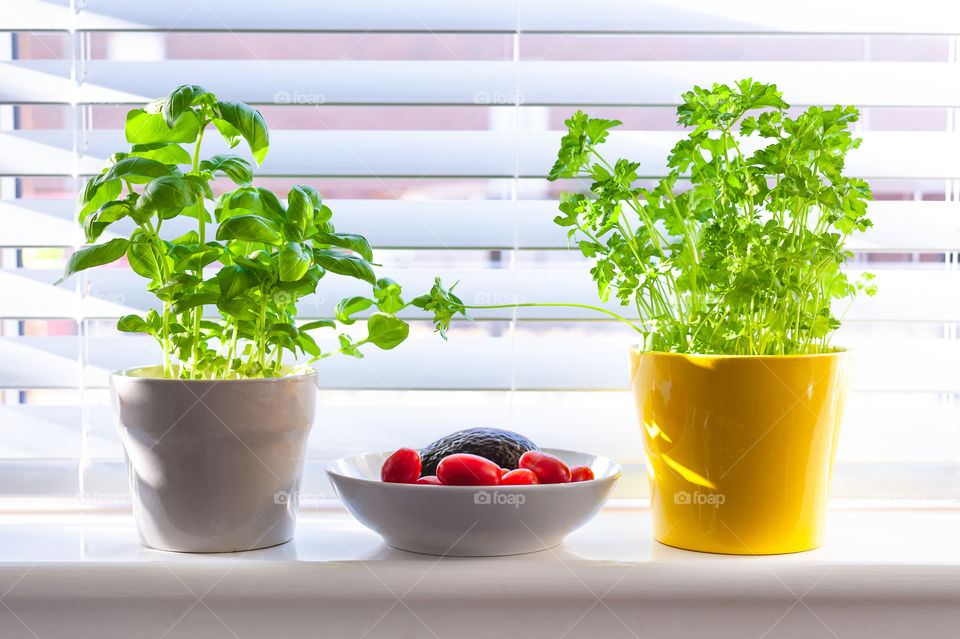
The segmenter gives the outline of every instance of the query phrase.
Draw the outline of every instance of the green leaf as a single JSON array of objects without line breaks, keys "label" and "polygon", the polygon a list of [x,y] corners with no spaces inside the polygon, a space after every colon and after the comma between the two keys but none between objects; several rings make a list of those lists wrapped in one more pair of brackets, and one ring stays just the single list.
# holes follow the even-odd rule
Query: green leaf
[{"label": "green leaf", "polygon": [[170,306],[170,311],[175,314],[180,314],[186,311],[200,306],[218,304],[218,295],[211,293],[189,293],[176,299],[174,303]]},{"label": "green leaf", "polygon": [[310,254],[304,250],[302,245],[297,242],[289,242],[280,250],[278,259],[279,275],[281,281],[295,281],[301,279],[312,264],[312,259]]},{"label": "green leaf", "polygon": [[363,353],[358,349],[356,344],[354,344],[350,337],[344,334],[339,334],[338,338],[341,348],[341,352],[346,355],[360,359],[363,358]]},{"label": "green leaf", "polygon": [[168,95],[163,104],[161,113],[168,127],[173,128],[182,114],[192,106],[199,104],[212,104],[215,100],[214,94],[197,85],[181,85]]},{"label": "green leaf", "polygon": [[335,315],[338,322],[347,325],[352,325],[357,319],[352,317],[353,314],[364,311],[374,305],[373,301],[364,297],[350,297],[342,300],[337,304]]},{"label": "green leaf", "polygon": [[155,143],[151,144],[134,144],[129,155],[149,159],[168,164],[190,164],[192,159],[188,151],[178,144],[172,143]]},{"label": "green leaf", "polygon": [[405,305],[401,297],[402,290],[399,284],[390,278],[379,278],[374,285],[374,295],[376,299],[377,308],[382,312],[392,314],[400,311]]},{"label": "green leaf", "polygon": [[305,230],[313,218],[313,206],[311,197],[303,190],[299,186],[294,186],[288,193],[287,218],[300,229],[301,233]]},{"label": "green leaf", "polygon": [[71,255],[67,262],[64,275],[54,284],[59,284],[75,273],[93,267],[113,262],[124,255],[129,243],[127,239],[117,238],[102,244],[83,247],[79,249]]},{"label": "green leaf", "polygon": [[117,326],[118,330],[122,332],[141,333],[154,334],[152,327],[141,317],[135,314],[132,314],[121,317],[118,321]]},{"label": "green leaf", "polygon": [[159,177],[168,176],[182,176],[182,172],[174,165],[170,165],[150,159],[139,157],[128,157],[118,162],[105,173],[102,180],[120,179],[135,184],[146,184]]},{"label": "green leaf", "polygon": [[243,136],[250,148],[254,158],[258,165],[262,163],[269,148],[269,136],[266,124],[259,111],[242,102],[230,102],[221,100],[217,102],[217,111],[220,119],[226,122]]},{"label": "green leaf", "polygon": [[120,195],[122,189],[122,185],[119,179],[104,181],[101,176],[89,180],[86,185],[80,200],[81,209],[79,215],[79,221],[84,222],[86,217],[89,213],[98,209],[108,202],[113,201]]},{"label": "green leaf", "polygon": [[130,213],[131,207],[128,201],[124,200],[114,200],[106,203],[93,213],[87,216],[83,221],[85,236],[88,243],[95,242],[106,228],[113,222],[120,220]]},{"label": "green leaf", "polygon": [[322,351],[311,336],[303,331],[303,326],[301,328],[296,341],[302,351],[316,358],[322,356]]},{"label": "green leaf", "polygon": [[429,294],[420,296],[411,301],[411,305],[432,313],[436,331],[445,339],[452,319],[458,313],[469,320],[470,318],[463,303],[453,292],[456,283],[448,289],[443,288],[441,278],[436,278]]},{"label": "green leaf", "polygon": [[212,173],[219,171],[225,174],[236,184],[250,184],[253,179],[252,167],[249,162],[239,156],[231,155],[216,155],[199,163],[199,168],[204,171],[208,171]]},{"label": "green leaf", "polygon": [[277,244],[281,238],[279,231],[275,224],[266,218],[256,215],[239,215],[224,220],[218,228],[216,238],[220,240],[239,240]]},{"label": "green leaf", "polygon": [[377,281],[372,267],[368,262],[358,257],[346,255],[336,250],[315,248],[313,252],[315,263],[331,272],[363,280],[373,284]]},{"label": "green leaf", "polygon": [[162,218],[172,217],[180,212],[183,208],[194,206],[200,198],[196,186],[184,178],[175,176],[166,176],[154,179],[146,186],[140,195],[133,210],[134,214],[140,216],[148,216],[155,213]]},{"label": "green leaf", "polygon": [[127,141],[132,144],[181,143],[191,143],[195,141],[199,132],[199,121],[195,113],[191,110],[184,112],[178,119],[173,127],[169,127],[160,113],[149,113],[143,109],[132,109],[127,115],[125,126],[125,133]]},{"label": "green leaf", "polygon": [[320,319],[322,320],[317,320],[306,323],[299,327],[301,332],[318,328],[335,328],[336,324],[333,320],[325,319]]},{"label": "green leaf", "polygon": [[314,209],[320,208],[322,205],[322,197],[320,193],[316,188],[307,185],[299,184],[294,186],[304,192],[309,198]]},{"label": "green leaf", "polygon": [[242,320],[253,322],[258,320],[258,316],[255,310],[258,306],[255,300],[248,295],[241,294],[235,297],[227,298],[220,297],[217,301],[217,306],[220,311],[232,317]]},{"label": "green leaf", "polygon": [[241,132],[235,127],[228,122],[222,119],[214,119],[213,122],[215,126],[230,148],[233,148],[237,146],[243,138]]},{"label": "green leaf", "polygon": [[257,286],[258,278],[254,273],[238,265],[229,265],[223,267],[216,276],[219,283],[219,287],[222,299],[231,299],[246,293]]},{"label": "green leaf", "polygon": [[159,281],[161,277],[161,270],[156,258],[154,251],[148,243],[146,235],[138,229],[133,235],[126,251],[127,258],[132,270],[143,277],[153,280]]},{"label": "green leaf", "polygon": [[392,315],[380,313],[374,313],[367,322],[368,334],[368,341],[382,349],[387,350],[394,348],[405,340],[409,333],[409,325],[402,320]]},{"label": "green leaf", "polygon": [[347,249],[358,253],[364,260],[369,261],[373,260],[371,246],[364,236],[354,234],[330,233],[322,231],[318,231],[314,236],[315,243],[335,246]]}]

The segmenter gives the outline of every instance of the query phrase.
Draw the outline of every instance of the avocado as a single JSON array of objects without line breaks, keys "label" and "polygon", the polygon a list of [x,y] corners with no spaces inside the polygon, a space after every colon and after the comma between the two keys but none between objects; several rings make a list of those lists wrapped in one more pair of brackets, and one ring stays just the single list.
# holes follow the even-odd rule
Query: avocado
[{"label": "avocado", "polygon": [[441,438],[430,444],[420,451],[422,467],[421,476],[435,475],[440,460],[447,456],[458,453],[468,453],[484,457],[504,468],[512,470],[518,467],[519,458],[526,452],[531,450],[538,451],[537,445],[527,438],[515,432],[493,428],[482,428],[478,427],[461,430]]}]

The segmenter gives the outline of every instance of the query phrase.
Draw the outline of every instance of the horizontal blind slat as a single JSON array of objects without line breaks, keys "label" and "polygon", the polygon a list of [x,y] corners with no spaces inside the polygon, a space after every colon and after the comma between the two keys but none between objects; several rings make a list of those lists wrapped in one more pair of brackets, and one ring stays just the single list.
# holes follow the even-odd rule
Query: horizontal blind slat
[{"label": "horizontal blind slat", "polygon": [[[324,199],[333,211],[335,224],[344,231],[361,232],[377,248],[424,249],[509,249],[514,247],[535,250],[568,249],[567,230],[552,223],[559,210],[555,200],[486,200]],[[960,202],[918,201],[875,201],[868,204],[868,213],[875,225],[866,232],[852,237],[847,245],[852,250],[870,252],[943,252],[960,250]],[[69,247],[83,240],[75,220],[76,204],[73,199],[0,200],[0,247]],[[166,223],[168,237],[177,237],[194,226],[196,221],[174,219]],[[112,225],[102,238],[107,239],[132,232],[132,222],[121,221]]]},{"label": "horizontal blind slat", "polygon": [[960,107],[960,80],[951,62],[664,61],[462,61],[394,60],[359,61],[341,60],[176,60],[136,61],[91,60],[85,63],[81,85],[74,87],[69,61],[62,60],[23,60],[0,62],[0,103],[105,104],[123,103],[138,104],[157,98],[158,87],[176,87],[186,77],[215,91],[220,97],[260,104],[322,104],[509,105],[560,105],[569,106],[614,105],[638,106],[647,105],[674,106],[691,86],[736,81],[745,77],[775,83],[792,105],[852,103],[859,106],[928,107]]},{"label": "horizontal blind slat", "polygon": [[[131,312],[142,312],[156,305],[156,299],[144,289],[144,280],[130,269],[121,267],[101,267],[86,271],[85,297],[81,300],[76,297],[76,281],[70,280],[56,287],[50,285],[63,274],[57,269],[0,269],[0,287],[9,293],[0,299],[0,318],[116,318]],[[456,292],[466,304],[483,305],[536,302],[541,303],[565,302],[599,306],[631,318],[638,317],[635,308],[599,302],[596,287],[586,268],[568,267],[559,268],[480,269],[472,268],[394,268],[383,270],[402,285],[408,296],[428,291],[437,275],[447,284],[458,282]],[[878,293],[873,297],[859,294],[844,318],[853,321],[943,322],[960,321],[960,274],[943,270],[874,268]],[[357,280],[332,276],[322,281],[317,293],[299,300],[299,313],[304,318],[333,317],[336,300],[356,295],[370,295],[369,285]],[[587,309],[547,307],[539,308],[476,310],[470,312],[474,318],[509,320],[514,318],[537,320],[599,320],[607,317]],[[406,318],[427,318],[418,308],[399,313]],[[863,269],[849,268],[850,279],[858,278]]]},{"label": "horizontal blind slat", "polygon": [[[783,10],[762,0],[750,0],[720,5],[708,0],[681,0],[668,3],[632,0],[596,0],[588,6],[569,0],[499,0],[495,2],[445,2],[441,0],[411,0],[401,3],[306,3],[296,0],[277,0],[261,5],[246,4],[241,12],[232,0],[207,0],[201,4],[187,0],[169,0],[161,5],[123,0],[84,0],[76,17],[76,27],[83,30],[210,31],[342,31],[385,32],[402,31],[426,33],[448,31],[578,33],[586,32],[611,33],[890,33],[947,34],[960,32],[960,13],[954,5],[933,0],[913,1],[908,12],[899,4],[852,0],[843,3],[815,0],[805,3],[805,11]],[[69,0],[20,0],[17,12],[4,12],[0,30],[68,29],[72,26]]]},{"label": "horizontal blind slat", "polygon": [[[306,131],[282,130],[271,133],[271,152],[258,172],[259,176],[424,177],[466,177],[511,178],[518,167],[520,177],[544,177],[555,160],[562,132],[554,131],[512,133],[497,131]],[[848,153],[847,174],[868,178],[952,179],[960,173],[960,137],[957,133],[869,131],[858,134],[863,140],[861,147]],[[0,159],[0,175],[71,175],[73,170],[73,140],[69,131],[45,130],[0,131],[0,142],[7,151]],[[666,156],[682,134],[665,131],[623,131],[612,133],[603,151],[608,158],[625,157],[641,163],[639,175],[655,177],[667,174]],[[96,130],[90,133],[86,154],[79,158],[78,169],[81,175],[98,174],[112,152],[127,145],[120,130]],[[250,157],[244,145],[230,151],[222,140],[214,139],[203,146],[206,154],[231,152]],[[751,138],[743,146],[748,152],[757,140]]]},{"label": "horizontal blind slat", "polygon": [[[318,365],[320,387],[333,389],[568,390],[623,390],[629,387],[627,350],[634,339],[628,332],[616,337],[564,336],[561,330],[555,336],[504,338],[472,338],[454,333],[447,343],[437,337],[414,337],[390,352],[368,348],[362,361],[346,357],[332,358]],[[846,337],[836,342],[854,349],[857,361],[852,380],[852,389],[863,391],[960,393],[960,343],[937,340],[876,340]],[[0,388],[70,388],[76,385],[80,371],[78,360],[79,338],[75,336],[0,338]],[[89,365],[82,370],[85,384],[92,388],[105,388],[110,371],[160,362],[158,344],[149,336],[89,337]],[[323,350],[335,350],[335,340],[317,340]]]}]

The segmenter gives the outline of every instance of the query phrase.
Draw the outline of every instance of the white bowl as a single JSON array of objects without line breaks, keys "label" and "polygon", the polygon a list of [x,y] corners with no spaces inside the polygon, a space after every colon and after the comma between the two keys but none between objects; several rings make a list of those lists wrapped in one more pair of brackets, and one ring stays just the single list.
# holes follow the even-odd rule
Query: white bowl
[{"label": "white bowl", "polygon": [[561,458],[570,466],[589,466],[596,476],[594,480],[561,484],[476,487],[386,483],[379,480],[381,466],[392,451],[365,454],[338,459],[328,467],[327,472],[334,487],[346,508],[362,523],[382,536],[388,545],[404,550],[434,555],[459,556],[494,556],[526,553],[544,550],[560,544],[565,536],[590,520],[605,503],[621,473],[621,466],[611,459],[567,450],[542,449]]}]

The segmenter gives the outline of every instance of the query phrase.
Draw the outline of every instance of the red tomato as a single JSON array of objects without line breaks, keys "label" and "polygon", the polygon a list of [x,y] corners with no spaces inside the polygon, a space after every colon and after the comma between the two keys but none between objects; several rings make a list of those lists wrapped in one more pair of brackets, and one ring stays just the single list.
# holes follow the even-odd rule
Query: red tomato
[{"label": "red tomato", "polygon": [[533,471],[537,476],[541,484],[568,483],[571,478],[571,472],[567,465],[560,459],[550,454],[537,451],[528,451],[520,457],[519,467]]},{"label": "red tomato", "polygon": [[381,480],[385,482],[398,483],[414,483],[418,480],[421,470],[421,460],[417,451],[407,448],[401,448],[387,458],[381,469]]},{"label": "red tomato", "polygon": [[442,485],[438,478],[434,475],[429,475],[419,478],[415,483],[419,484],[432,485]]},{"label": "red tomato", "polygon": [[510,469],[500,467],[500,472],[501,478],[511,471]]},{"label": "red tomato", "polygon": [[497,464],[483,457],[466,453],[458,453],[443,458],[438,465],[437,476],[441,484],[448,485],[462,485],[473,486],[498,485],[500,481],[500,468]]},{"label": "red tomato", "polygon": [[595,476],[591,468],[584,466],[579,466],[571,469],[571,482],[587,481],[595,479]]},{"label": "red tomato", "polygon": [[530,470],[522,468],[510,471],[501,478],[501,485],[527,485],[540,483],[536,474]]}]

